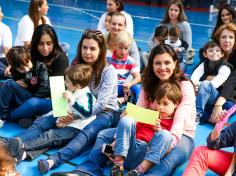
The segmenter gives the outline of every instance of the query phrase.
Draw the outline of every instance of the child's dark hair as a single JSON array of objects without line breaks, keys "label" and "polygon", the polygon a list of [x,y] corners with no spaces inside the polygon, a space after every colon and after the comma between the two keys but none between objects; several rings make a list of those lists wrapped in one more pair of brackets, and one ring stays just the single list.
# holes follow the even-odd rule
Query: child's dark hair
[{"label": "child's dark hair", "polygon": [[158,37],[167,38],[168,34],[168,27],[164,25],[160,25],[162,26],[157,26],[154,33],[154,37]]},{"label": "child's dark hair", "polygon": [[29,52],[22,46],[16,46],[12,48],[8,51],[6,58],[7,57],[8,62],[10,66],[14,68],[18,68],[22,66],[27,66],[29,63],[31,59]]},{"label": "child's dark hair", "polygon": [[203,48],[203,52],[206,52],[208,48],[210,48],[219,47],[222,52],[223,52],[223,51],[219,45],[220,44],[218,44],[214,41],[210,41],[206,43]]},{"label": "child's dark hair", "polygon": [[65,70],[64,75],[68,77],[68,78],[72,83],[73,85],[78,84],[83,88],[87,86],[92,79],[93,74],[92,67],[86,64],[75,64],[77,65],[72,65]]},{"label": "child's dark hair", "polygon": [[156,101],[160,101],[162,98],[166,97],[175,104],[180,102],[182,98],[181,90],[180,86],[175,83],[167,82],[162,84],[161,84],[156,91]]},{"label": "child's dark hair", "polygon": [[180,28],[177,26],[172,26],[169,30],[168,35],[171,36],[179,38],[180,36]]}]

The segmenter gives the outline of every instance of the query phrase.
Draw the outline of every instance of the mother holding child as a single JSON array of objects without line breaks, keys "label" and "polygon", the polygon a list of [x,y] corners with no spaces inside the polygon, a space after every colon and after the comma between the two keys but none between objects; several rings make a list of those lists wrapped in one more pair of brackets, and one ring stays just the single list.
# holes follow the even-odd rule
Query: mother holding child
[{"label": "mother holding child", "polygon": [[[194,143],[193,139],[196,127],[195,124],[196,113],[195,108],[195,97],[193,85],[180,71],[177,55],[171,47],[167,45],[160,45],[153,48],[150,55],[148,65],[145,70],[142,82],[143,86],[137,105],[149,109],[160,111],[160,119],[157,119],[156,126],[140,123],[136,123],[130,118],[125,115],[121,119],[117,128],[103,130],[98,134],[96,142],[87,159],[79,165],[75,171],[69,172],[59,172],[52,174],[53,176],[78,175],[87,175],[98,176],[103,175],[102,169],[106,164],[109,159],[113,161],[114,165],[111,169],[110,175],[115,176],[124,175],[124,168],[129,169],[128,175],[170,175],[174,172],[175,168],[185,162],[191,154],[194,147]],[[113,156],[105,154],[102,150],[104,144],[112,144],[114,151]]]}]

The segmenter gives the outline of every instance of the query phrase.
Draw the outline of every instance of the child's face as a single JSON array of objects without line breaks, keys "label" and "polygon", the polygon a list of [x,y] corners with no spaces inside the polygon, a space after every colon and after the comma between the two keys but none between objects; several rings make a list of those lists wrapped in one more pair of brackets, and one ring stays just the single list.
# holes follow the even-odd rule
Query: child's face
[{"label": "child's face", "polygon": [[109,28],[111,20],[111,16],[107,15],[105,19],[105,27],[108,32],[109,30]]},{"label": "child's face", "polygon": [[173,104],[173,101],[169,100],[166,96],[164,97],[159,100],[157,100],[157,110],[158,110],[160,114],[160,118],[162,119],[167,118],[173,118],[173,114],[177,106],[174,102]]},{"label": "child's face", "polygon": [[178,37],[170,36],[169,37],[170,43],[175,43],[178,39]]},{"label": "child's face", "polygon": [[220,47],[218,46],[214,46],[216,47],[209,48],[204,52],[204,56],[210,60],[211,61],[216,61],[223,57],[224,54],[223,53]]},{"label": "child's face", "polygon": [[15,69],[21,73],[25,73],[30,71],[31,70],[33,66],[31,61],[28,61],[30,62],[26,65],[23,65]]},{"label": "child's face", "polygon": [[115,50],[116,48],[116,54],[118,59],[123,59],[127,54],[128,56],[130,45],[131,44],[119,43],[117,44]]},{"label": "child's face", "polygon": [[77,89],[81,89],[80,88],[79,84],[73,85],[73,84],[67,76],[65,76],[65,84],[68,91],[73,92]]}]

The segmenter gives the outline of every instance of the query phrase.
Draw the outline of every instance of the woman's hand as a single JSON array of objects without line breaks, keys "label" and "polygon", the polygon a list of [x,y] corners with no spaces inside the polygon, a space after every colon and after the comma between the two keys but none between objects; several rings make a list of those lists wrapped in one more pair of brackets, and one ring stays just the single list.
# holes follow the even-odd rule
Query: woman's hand
[{"label": "woman's hand", "polygon": [[222,106],[218,105],[216,105],[216,107],[215,105],[211,115],[210,119],[208,120],[209,122],[214,124],[218,122],[221,118],[224,113],[223,109],[222,111]]},{"label": "woman's hand", "polygon": [[22,87],[25,88],[29,87],[28,86],[25,82],[21,80],[17,80],[16,83]]},{"label": "woman's hand", "polygon": [[63,96],[67,101],[69,104],[73,98],[72,92],[71,92],[67,90],[63,93]]},{"label": "woman's hand", "polygon": [[68,112],[67,116],[62,117],[58,118],[57,123],[56,121],[56,125],[58,128],[62,128],[65,127],[69,124],[74,120],[74,117],[72,113],[70,112]]},{"label": "woman's hand", "polygon": [[[106,153],[104,153],[109,159],[110,160],[113,162],[114,162],[114,155]],[[114,152],[115,148],[116,140],[115,140],[109,145],[112,146],[112,149]]]},{"label": "woman's hand", "polygon": [[161,124],[161,120],[162,119],[158,118],[156,120],[156,125],[154,126],[154,130],[158,131],[162,130]]}]

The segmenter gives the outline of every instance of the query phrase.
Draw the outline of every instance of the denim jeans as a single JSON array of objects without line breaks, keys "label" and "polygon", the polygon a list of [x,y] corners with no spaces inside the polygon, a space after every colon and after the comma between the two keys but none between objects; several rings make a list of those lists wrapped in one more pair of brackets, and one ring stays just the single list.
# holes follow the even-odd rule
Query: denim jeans
[{"label": "denim jeans", "polygon": [[10,114],[10,112],[11,110],[16,108],[23,104],[25,101],[32,97],[32,95],[29,91],[17,84],[14,80],[9,79],[5,81],[2,87],[0,94],[0,119],[4,119],[3,120],[7,119]]},{"label": "denim jeans", "polygon": [[41,154],[47,149],[51,147],[55,147],[65,145],[69,142],[77,135],[80,130],[72,127],[57,128],[56,126],[56,122],[57,118],[55,118],[52,115],[48,116],[41,117],[34,121],[31,127],[30,127],[25,131],[18,136],[19,137],[20,137],[25,145],[25,150],[30,157],[32,159],[33,159]]},{"label": "denim jeans", "polygon": [[[141,89],[141,84],[136,84],[134,85],[130,88],[130,90],[134,96],[137,102]],[[123,87],[122,85],[118,85],[118,97],[123,97],[124,96]]]},{"label": "denim jeans", "polygon": [[136,122],[131,118],[126,117],[122,118],[117,128],[116,136],[116,140],[115,155],[125,156],[125,167],[129,169],[132,169],[139,165],[144,159],[150,161],[155,164],[158,164],[163,156],[165,155],[170,146],[171,142],[173,138],[169,131],[165,130],[160,131],[155,133],[151,140],[148,144],[144,141],[136,140]]},{"label": "denim jeans", "polygon": [[110,111],[103,111],[96,115],[96,119],[86,126],[84,129],[80,130],[76,137],[69,143],[66,146],[59,150],[55,153],[49,156],[49,159],[51,159],[55,162],[53,168],[55,168],[59,166],[59,165],[76,157],[81,153],[90,147],[91,145],[96,139],[98,132],[104,129],[108,128],[112,125],[113,115],[114,112]]},{"label": "denim jeans", "polygon": [[[94,176],[102,176],[103,174],[102,168],[107,164],[108,159],[102,152],[102,147],[104,143],[112,143],[114,139],[114,135],[116,132],[116,142],[115,155],[119,154],[124,156],[127,155],[127,157],[124,164],[125,168],[131,169],[136,167],[138,165],[145,159],[149,160],[155,163],[154,167],[153,167],[145,174],[152,175],[157,175],[157,173],[161,174],[162,172],[159,170],[164,170],[163,173],[170,173],[179,165],[180,165],[190,156],[194,146],[193,140],[183,135],[177,146],[169,153],[165,155],[168,149],[172,139],[168,132],[158,132],[154,135],[152,140],[148,143],[138,140],[133,140],[132,144],[132,138],[135,139],[135,132],[134,123],[131,121],[123,124],[123,118],[119,124],[117,129],[114,128],[101,131],[98,135],[96,142],[87,160],[78,165],[77,170],[85,172],[90,174]],[[124,142],[123,138],[126,137],[131,139],[129,144],[125,144],[131,147],[127,150],[128,149],[122,150],[119,145]],[[123,136],[122,138],[118,131],[123,129]],[[124,124],[128,125],[124,128],[122,127]],[[119,138],[122,140],[119,142]],[[125,142],[129,142],[127,139]],[[158,156],[156,155],[161,154]]]},{"label": "denim jeans", "polygon": [[14,120],[16,120],[24,118],[32,118],[33,116],[46,114],[47,113],[52,110],[52,104],[51,99],[47,99],[41,98],[33,97],[27,100],[20,106],[10,112],[10,114],[9,119],[13,121]]},{"label": "denim jeans", "polygon": [[215,103],[219,95],[219,93],[215,87],[208,81],[202,81],[202,82],[199,87],[198,93],[196,99],[196,104],[197,114],[200,119],[201,122],[203,122],[209,118],[209,116],[204,115],[205,107],[208,106],[213,106]]}]

